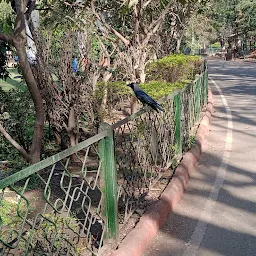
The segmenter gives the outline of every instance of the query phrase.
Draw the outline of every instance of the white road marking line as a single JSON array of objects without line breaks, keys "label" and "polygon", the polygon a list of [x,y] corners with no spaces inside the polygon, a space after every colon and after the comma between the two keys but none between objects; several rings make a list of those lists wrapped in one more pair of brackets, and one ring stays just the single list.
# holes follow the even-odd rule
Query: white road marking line
[{"label": "white road marking line", "polygon": [[214,80],[210,78],[211,82],[214,84],[220,95],[226,110],[226,117],[228,121],[227,127],[227,131],[225,147],[224,153],[214,182],[213,187],[210,193],[202,213],[199,218],[199,220],[191,237],[189,243],[188,241],[186,249],[181,256],[192,256],[197,255],[197,252],[204,237],[207,229],[207,226],[210,221],[213,209],[215,205],[220,190],[223,184],[225,177],[227,165],[229,161],[230,156],[230,152],[232,148],[233,136],[233,125],[231,111],[225,98],[222,93],[220,88]]}]

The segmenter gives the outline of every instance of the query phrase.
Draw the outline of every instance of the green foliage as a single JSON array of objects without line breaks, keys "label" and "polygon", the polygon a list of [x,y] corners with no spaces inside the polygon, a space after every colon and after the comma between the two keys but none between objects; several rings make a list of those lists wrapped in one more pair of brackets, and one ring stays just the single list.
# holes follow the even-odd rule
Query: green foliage
[{"label": "green foliage", "polygon": [[117,109],[118,110],[123,108],[123,102],[125,101],[129,101],[132,95],[132,92],[129,87],[126,86],[124,82],[111,82],[103,83],[105,82],[101,82],[97,84],[97,89],[95,95],[95,102],[96,102],[95,106],[101,106],[103,99],[104,95],[107,95],[106,104],[106,108],[108,108],[104,110],[103,109],[104,113],[102,113],[95,109],[95,113],[102,117],[106,115],[107,112],[108,114],[109,112],[110,116],[113,109]]},{"label": "green foliage", "polygon": [[[24,190],[24,187],[28,179],[28,178],[26,178],[15,183],[15,184],[11,187],[17,191],[17,192],[22,193],[23,189],[24,191],[28,191],[36,189],[43,188],[43,185],[41,180],[38,174],[36,173],[29,176],[29,179],[29,180]],[[27,166],[23,166],[23,167],[18,170],[21,170]]]},{"label": "green foliage", "polygon": [[185,29],[185,38],[186,46],[190,48],[192,52],[196,52],[198,49],[202,49],[207,45],[208,45],[217,38],[217,34],[213,26],[213,22],[211,18],[203,14],[194,13],[191,17]]},{"label": "green foliage", "polygon": [[235,26],[236,26],[235,22],[236,18],[236,14],[235,7],[237,3],[237,0],[220,0],[218,1],[212,1],[211,6],[211,7],[206,13],[206,15],[212,16],[211,17],[213,21],[213,25],[215,29],[219,35],[219,37],[226,37],[228,32],[229,33],[230,30],[232,35]]},{"label": "green foliage", "polygon": [[[0,203],[0,224],[11,227],[15,226],[16,224],[20,222],[20,219],[17,214],[17,209],[21,215],[22,213],[23,215],[25,207],[24,203],[10,202],[6,200],[1,200]],[[0,236],[1,238],[1,234],[0,232]]]},{"label": "green foliage", "polygon": [[159,99],[161,98],[169,95],[175,90],[181,89],[185,87],[187,83],[185,82],[180,82],[170,83],[163,81],[150,81],[150,82],[143,84],[140,85],[141,88],[149,95],[155,99]]},{"label": "green foliage", "polygon": [[[16,205],[5,200],[1,200],[0,205],[0,223],[3,225],[10,225],[11,221],[12,218],[9,217],[14,214],[15,214]],[[12,214],[10,215],[10,213],[14,213]]]},{"label": "green foliage", "polygon": [[211,47],[212,48],[221,49],[221,47],[220,42],[216,42],[210,45]]},{"label": "green foliage", "polygon": [[198,69],[201,64],[201,60],[199,56],[189,56],[182,54],[176,54],[168,56],[167,56],[159,60],[153,62],[149,64],[147,68],[148,78],[147,76],[147,81],[156,80],[162,80],[171,83],[182,81],[193,80],[196,73],[198,73]]},{"label": "green foliage", "polygon": [[189,137],[186,144],[188,150],[192,148],[191,147],[195,144],[196,140],[196,137],[193,135],[189,136]]},{"label": "green foliage", "polygon": [[[117,97],[127,97],[131,96],[131,92],[129,88],[129,87],[126,86],[125,82],[111,82],[103,83],[105,82],[101,82],[97,84],[96,98],[100,101],[102,101],[104,93],[104,90],[107,90],[109,95],[114,95]],[[114,99],[112,101],[114,104]]]},{"label": "green foliage", "polygon": [[[29,151],[29,146],[31,142],[33,136],[34,126],[34,107],[28,91],[27,86],[21,90],[17,88],[9,90],[8,92],[5,92],[0,89],[0,103],[1,101],[0,110],[0,121],[6,130],[25,150]],[[20,157],[18,153],[6,139],[1,135],[0,138],[0,159],[7,160],[13,162],[15,162],[14,166],[18,169],[25,164],[24,160]]]},{"label": "green foliage", "polygon": [[7,70],[9,74],[9,78],[8,76],[6,80],[0,80],[0,86],[4,91],[8,91],[11,89],[18,88],[21,90],[26,90],[27,87],[25,83],[24,82],[22,75],[19,73],[17,68],[8,68]]},{"label": "green foliage", "polygon": [[211,17],[215,29],[219,35],[219,37],[229,38],[233,34],[245,33],[249,31],[255,31],[256,23],[256,2],[251,0],[222,0],[214,1],[212,0],[209,9],[205,11],[205,15]]},{"label": "green foliage", "polygon": [[[72,215],[65,217],[54,214],[50,214],[46,213],[44,216],[44,221],[42,221],[39,229],[34,229],[26,233],[26,238],[29,239],[29,236],[33,235],[37,242],[33,244],[31,249],[35,252],[36,251],[40,251],[40,255],[59,254],[63,253],[59,253],[61,247],[61,252],[65,252],[69,251],[70,246],[64,247],[66,243],[68,245],[67,241],[70,241],[70,237],[72,237],[73,232],[77,233],[79,226],[76,218]],[[81,249],[78,247],[73,249],[73,253],[69,254],[80,256],[81,254]],[[48,237],[54,237],[55,239],[49,243]],[[73,242],[72,246],[78,242],[74,241]],[[26,248],[26,244],[23,244],[24,248]],[[22,242],[18,246],[21,247]],[[40,249],[38,250],[38,246]]]},{"label": "green foliage", "polygon": [[2,106],[2,113],[0,117],[0,120],[4,123],[5,127],[8,131],[20,144],[24,146],[25,149],[28,149],[28,145],[30,145],[33,136],[34,124],[34,109],[32,101],[29,92],[27,88],[23,91],[19,89],[15,88],[7,92],[1,92]]},{"label": "green foliage", "polygon": [[[178,55],[173,55],[165,57],[157,61],[151,62],[147,70],[148,72],[148,78],[146,83],[139,85],[146,93],[152,97],[157,100],[161,98],[171,94],[174,90],[178,90],[184,88],[188,82],[194,79],[194,74],[199,73],[200,67],[202,62],[200,57],[196,56],[189,56],[180,54]],[[113,109],[120,110],[124,108],[123,102],[130,102],[130,98],[134,95],[133,91],[123,82],[101,82],[97,84],[97,90],[95,96],[97,104],[95,105],[100,106],[106,92],[107,98],[107,108],[109,115]],[[155,80],[151,79],[154,78]]]},{"label": "green foliage", "polygon": [[[96,99],[97,103],[96,105],[100,106],[103,100],[104,90],[108,91],[107,92],[107,103],[105,113],[99,113],[100,116],[105,116],[107,112],[111,116],[112,109],[119,110],[124,110],[124,102],[130,102],[131,97],[134,95],[133,91],[123,82],[109,82],[106,84],[102,83],[98,83],[98,88],[96,94]],[[170,94],[175,90],[181,89],[185,87],[187,83],[185,82],[168,83],[164,81],[153,81],[139,85],[145,92],[156,100],[161,98]]]},{"label": "green foliage", "polygon": [[0,33],[10,33],[14,19],[13,11],[10,4],[4,1],[0,1]]},{"label": "green foliage", "polygon": [[242,0],[237,4],[236,9],[238,14],[237,17],[237,22],[238,26],[240,29],[240,31],[246,32],[252,30],[256,31],[255,30],[256,26],[256,3],[255,1],[247,0]]},{"label": "green foliage", "polygon": [[6,52],[8,49],[8,47],[6,43],[0,41],[0,79],[7,79],[9,77],[9,73],[7,69],[7,57]]},{"label": "green foliage", "polygon": [[[59,26],[63,26],[64,23],[66,27],[69,31],[77,28],[78,24],[79,24],[80,18],[78,15],[79,14],[78,9],[72,7],[72,5],[73,1],[63,1],[49,0],[45,0],[43,1],[39,1],[38,6],[41,10],[42,8],[41,15],[42,16],[41,20],[44,27],[49,27],[53,28],[53,27],[57,28]],[[77,16],[76,18],[74,17]]]}]

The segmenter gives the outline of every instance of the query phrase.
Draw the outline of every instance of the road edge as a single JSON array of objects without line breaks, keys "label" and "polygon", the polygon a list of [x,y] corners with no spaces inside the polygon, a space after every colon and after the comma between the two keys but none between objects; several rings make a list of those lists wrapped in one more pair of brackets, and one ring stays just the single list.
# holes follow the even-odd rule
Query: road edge
[{"label": "road edge", "polygon": [[204,141],[209,129],[210,120],[213,113],[213,99],[211,90],[209,88],[208,97],[208,103],[200,123],[196,136],[196,142],[189,151],[184,154],[182,160],[178,166],[172,179],[163,192],[159,199],[140,219],[140,220],[136,226],[124,239],[119,246],[117,250],[113,251],[108,255],[112,256],[142,256],[153,239],[157,234],[162,225],[166,222],[168,215],[172,212],[174,207],[181,198],[185,190],[191,173],[195,167],[201,155]]}]

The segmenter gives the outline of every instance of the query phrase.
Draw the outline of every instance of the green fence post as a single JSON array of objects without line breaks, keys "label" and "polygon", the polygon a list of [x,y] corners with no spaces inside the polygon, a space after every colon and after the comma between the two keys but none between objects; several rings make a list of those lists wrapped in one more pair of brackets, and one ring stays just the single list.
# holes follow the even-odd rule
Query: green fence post
[{"label": "green fence post", "polygon": [[203,79],[204,87],[204,91],[205,89],[204,96],[204,104],[205,106],[208,102],[208,69],[207,60],[204,60],[204,81]]},{"label": "green fence post", "polygon": [[189,128],[193,127],[194,121],[194,106],[193,101],[194,103],[193,96],[194,98],[193,93],[193,87],[194,85],[192,84],[190,85],[191,87],[192,94],[188,95],[191,97],[188,98],[189,104]]},{"label": "green fence post", "polygon": [[195,112],[196,121],[199,121],[200,113],[200,99],[201,101],[200,86],[201,86],[200,83],[200,75],[197,75],[196,78],[196,107],[195,105],[196,114]]},{"label": "green fence post", "polygon": [[182,146],[181,129],[181,112],[180,93],[178,93],[178,94],[174,96],[175,110],[175,142],[177,145],[177,150],[178,154],[181,154],[182,152]]},{"label": "green fence post", "polygon": [[205,78],[204,82],[205,84],[205,106],[208,102],[208,69],[206,66],[205,73]]},{"label": "green fence post", "polygon": [[117,186],[116,163],[115,155],[114,136],[113,130],[111,129],[109,124],[103,123],[100,127],[100,132],[106,130],[109,132],[107,137],[106,137],[99,142],[99,153],[101,162],[100,173],[100,186],[102,190],[103,196],[103,215],[105,219],[106,227],[106,233],[104,239],[106,245],[106,242],[114,246],[117,242],[118,232],[118,207]]}]

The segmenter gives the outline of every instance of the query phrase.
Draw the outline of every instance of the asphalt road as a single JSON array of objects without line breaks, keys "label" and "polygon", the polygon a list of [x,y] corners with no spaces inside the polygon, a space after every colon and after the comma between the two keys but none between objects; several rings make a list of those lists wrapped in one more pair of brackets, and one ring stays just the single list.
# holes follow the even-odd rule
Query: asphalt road
[{"label": "asphalt road", "polygon": [[214,112],[209,132],[204,145],[203,153],[196,169],[193,173],[184,196],[174,210],[163,227],[146,252],[144,256],[184,256],[201,255],[214,256],[218,255],[233,256],[256,256],[256,63],[252,63],[220,61],[209,61],[210,86],[213,92],[214,106]]}]

